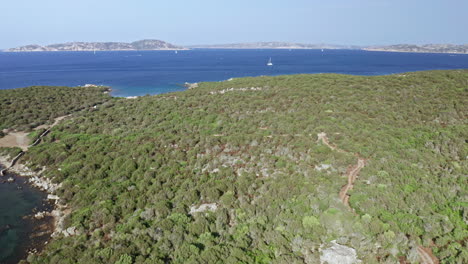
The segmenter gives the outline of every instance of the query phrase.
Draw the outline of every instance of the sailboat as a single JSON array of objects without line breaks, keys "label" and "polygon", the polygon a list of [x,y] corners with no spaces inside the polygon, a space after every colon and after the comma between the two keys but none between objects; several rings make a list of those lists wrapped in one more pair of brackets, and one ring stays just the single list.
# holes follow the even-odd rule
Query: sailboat
[{"label": "sailboat", "polygon": [[273,66],[273,64],[270,56],[269,62],[268,60],[267,66]]},{"label": "sailboat", "polygon": [[178,52],[179,51],[175,50],[175,54],[178,54]]}]

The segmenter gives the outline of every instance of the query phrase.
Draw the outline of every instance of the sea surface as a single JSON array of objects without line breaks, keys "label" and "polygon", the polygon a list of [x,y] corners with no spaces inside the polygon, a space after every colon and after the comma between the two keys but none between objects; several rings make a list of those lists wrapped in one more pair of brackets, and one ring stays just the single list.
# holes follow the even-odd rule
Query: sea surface
[{"label": "sea surface", "polygon": [[[52,228],[52,219],[50,216],[39,220],[33,218],[34,214],[41,211],[51,211],[54,207],[46,200],[47,194],[33,187],[27,183],[27,178],[18,176],[7,172],[6,176],[0,177],[0,263],[4,264],[17,263],[22,259],[26,258],[29,250],[34,249],[41,250],[49,239]],[[15,181],[8,184],[7,179],[11,177]]]},{"label": "sea surface", "polygon": [[[108,85],[112,87],[114,96],[136,96],[148,94],[157,94],[184,90],[183,84],[187,82],[220,81],[235,77],[308,73],[337,73],[359,75],[384,75],[404,72],[441,69],[468,69],[468,55],[462,54],[395,53],[389,52],[375,52],[356,50],[279,50],[222,50],[196,49],[183,51],[132,51],[86,52],[32,52],[10,53],[0,52],[0,89],[7,89],[38,85],[50,85],[73,86],[88,84]],[[270,67],[266,65],[270,57],[274,65]]]}]

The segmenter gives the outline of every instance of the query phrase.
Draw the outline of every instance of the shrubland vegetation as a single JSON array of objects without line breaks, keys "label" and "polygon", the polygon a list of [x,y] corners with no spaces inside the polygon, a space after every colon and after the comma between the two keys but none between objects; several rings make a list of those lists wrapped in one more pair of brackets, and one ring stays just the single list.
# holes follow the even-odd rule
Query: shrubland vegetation
[{"label": "shrubland vegetation", "polygon": [[[332,240],[355,249],[363,263],[397,263],[404,258],[413,263],[419,262],[415,249],[419,245],[430,248],[443,263],[468,263],[467,238],[467,133],[468,70],[422,72],[397,75],[370,77],[327,74],[248,78],[216,83],[203,83],[197,88],[183,92],[112,101],[92,112],[82,112],[61,123],[37,146],[31,148],[22,160],[37,170],[48,167],[43,175],[63,184],[57,195],[73,210],[66,222],[79,230],[79,235],[54,238],[42,254],[27,259],[35,263],[319,263],[320,249]],[[343,175],[348,167],[356,163],[354,152],[368,159],[350,194],[351,209],[340,203],[338,193],[347,180]],[[319,132],[325,132],[332,142],[349,153],[335,152],[316,140]],[[204,204],[217,204],[216,210],[190,214],[191,209]]]},{"label": "shrubland vegetation", "polygon": [[[69,87],[47,86],[34,86],[20,89],[0,90],[0,131],[6,128],[27,131],[44,123],[53,122],[54,118],[66,115],[76,111],[91,107],[104,102],[110,99],[109,95],[103,93],[109,89],[106,87]],[[0,132],[0,138],[4,133]]]}]

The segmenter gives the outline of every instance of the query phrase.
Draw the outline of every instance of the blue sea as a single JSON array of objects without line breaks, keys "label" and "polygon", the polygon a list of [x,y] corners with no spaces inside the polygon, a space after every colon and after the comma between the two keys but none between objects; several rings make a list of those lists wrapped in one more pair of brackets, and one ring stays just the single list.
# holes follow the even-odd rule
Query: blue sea
[{"label": "blue sea", "polygon": [[[220,81],[235,77],[308,73],[337,73],[359,75],[384,75],[404,72],[441,69],[468,69],[468,55],[460,54],[436,54],[375,52],[356,50],[271,50],[221,50],[195,49],[183,51],[142,51],[88,52],[62,52],[0,53],[0,89],[7,89],[38,85],[77,86],[87,84],[107,85],[112,87],[114,96],[136,96],[148,94],[157,94],[184,90],[183,84],[187,82]],[[270,67],[266,65],[270,57],[274,65]]]}]

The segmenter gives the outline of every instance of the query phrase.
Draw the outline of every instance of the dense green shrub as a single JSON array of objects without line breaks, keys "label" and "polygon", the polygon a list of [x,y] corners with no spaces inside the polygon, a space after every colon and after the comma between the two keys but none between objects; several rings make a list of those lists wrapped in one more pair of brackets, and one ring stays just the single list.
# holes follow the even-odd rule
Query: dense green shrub
[{"label": "dense green shrub", "polygon": [[[466,178],[468,150],[466,146],[467,131],[468,71],[423,72],[371,77],[329,74],[244,78],[224,82],[202,83],[198,88],[182,92],[115,101],[75,117],[72,122],[65,122],[54,129],[44,143],[32,148],[24,158],[34,168],[48,167],[43,177],[51,177],[63,183],[59,193],[72,210],[70,224],[83,231],[80,236],[54,238],[33,263],[169,263],[268,263],[317,261],[320,248],[333,240],[356,249],[360,259],[368,263],[380,261],[397,262],[399,257],[409,256],[413,245],[429,246],[444,263],[467,263],[467,186]],[[340,202],[337,194],[346,182],[344,174],[349,166],[356,163],[355,152],[368,159],[349,195],[352,211]],[[333,151],[316,140],[319,132],[326,132],[332,142],[348,153]],[[218,209],[195,213],[194,209],[204,204],[215,204]],[[31,124],[31,118],[17,125]],[[7,115],[4,120],[17,120]]]}]

